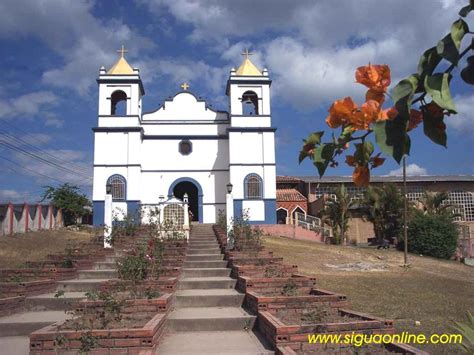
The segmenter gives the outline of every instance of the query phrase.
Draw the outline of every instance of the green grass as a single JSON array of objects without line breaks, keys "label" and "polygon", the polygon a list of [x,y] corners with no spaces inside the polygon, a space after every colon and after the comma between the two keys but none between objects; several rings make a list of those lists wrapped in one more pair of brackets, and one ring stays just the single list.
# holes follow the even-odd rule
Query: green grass
[{"label": "green grass", "polygon": [[[398,332],[404,331],[427,334],[453,332],[451,326],[454,320],[465,321],[465,312],[469,310],[474,313],[474,269],[458,262],[442,260],[414,255],[409,255],[410,268],[406,269],[400,266],[403,262],[403,253],[393,250],[380,250],[347,246],[337,246],[277,237],[266,237],[264,244],[270,250],[274,251],[274,255],[285,257],[283,262],[298,265],[301,273],[317,277],[317,287],[345,294],[350,300],[352,309],[369,313],[378,316],[393,319]],[[326,265],[366,262],[387,265],[386,271],[341,271]],[[442,345],[427,344],[415,346],[434,354],[450,354],[460,352],[455,345]],[[419,321],[420,325],[415,327],[415,321]]]}]

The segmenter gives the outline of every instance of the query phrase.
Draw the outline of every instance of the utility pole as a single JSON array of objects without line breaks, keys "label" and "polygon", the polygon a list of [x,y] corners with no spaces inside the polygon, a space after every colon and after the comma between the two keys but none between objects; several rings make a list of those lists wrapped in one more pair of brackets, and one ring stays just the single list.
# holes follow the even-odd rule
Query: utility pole
[{"label": "utility pole", "polygon": [[406,154],[403,158],[403,186],[404,208],[403,221],[404,243],[404,267],[408,267],[408,249],[407,222],[407,208],[408,210],[407,201],[406,176]]}]

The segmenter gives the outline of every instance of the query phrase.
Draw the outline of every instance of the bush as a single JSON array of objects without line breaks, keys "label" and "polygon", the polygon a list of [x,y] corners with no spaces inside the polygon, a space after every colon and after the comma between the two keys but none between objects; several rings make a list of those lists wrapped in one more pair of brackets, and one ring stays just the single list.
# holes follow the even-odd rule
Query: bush
[{"label": "bush", "polygon": [[[454,253],[457,247],[458,231],[454,222],[447,216],[439,216],[417,213],[408,224],[408,251],[414,253],[440,258],[449,259]],[[403,235],[399,244],[399,248],[403,249]]]}]

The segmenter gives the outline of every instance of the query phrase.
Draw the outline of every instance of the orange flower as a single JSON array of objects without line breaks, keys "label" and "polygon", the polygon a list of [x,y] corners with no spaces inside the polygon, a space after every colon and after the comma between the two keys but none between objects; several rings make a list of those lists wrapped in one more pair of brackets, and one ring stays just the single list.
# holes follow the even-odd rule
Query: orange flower
[{"label": "orange flower", "polygon": [[378,102],[381,106],[383,104],[385,100],[385,96],[384,92],[380,92],[375,90],[369,89],[366,94],[366,101],[370,100],[374,100]]},{"label": "orange flower", "polygon": [[359,110],[355,111],[350,119],[350,123],[352,124],[354,128],[360,130],[364,130],[368,129],[370,124],[378,121],[381,114],[381,105],[377,101],[373,100],[369,100],[363,104]]},{"label": "orange flower", "polygon": [[354,156],[352,155],[347,155],[346,158],[345,162],[350,166],[356,166],[356,160]]},{"label": "orange flower", "polygon": [[370,179],[370,172],[367,166],[356,166],[353,173],[352,178],[355,185],[359,187],[364,187],[368,186]]},{"label": "orange flower", "polygon": [[336,128],[348,122],[351,116],[353,111],[358,107],[354,102],[351,97],[347,97],[340,100],[336,100],[331,106],[329,110],[329,114],[327,118],[326,117],[326,122],[330,128]]},{"label": "orange flower", "polygon": [[379,118],[379,121],[390,120],[394,119],[398,114],[398,112],[395,107],[390,107],[392,108],[386,109],[381,111]]},{"label": "orange flower", "polygon": [[371,90],[380,93],[385,93],[387,89],[391,82],[390,72],[390,68],[386,65],[370,65],[359,67],[356,71],[355,77],[357,82],[367,87]]},{"label": "orange flower", "polygon": [[409,131],[417,127],[423,120],[423,114],[419,110],[411,109],[410,111],[410,115],[408,123],[408,126],[407,130]]}]

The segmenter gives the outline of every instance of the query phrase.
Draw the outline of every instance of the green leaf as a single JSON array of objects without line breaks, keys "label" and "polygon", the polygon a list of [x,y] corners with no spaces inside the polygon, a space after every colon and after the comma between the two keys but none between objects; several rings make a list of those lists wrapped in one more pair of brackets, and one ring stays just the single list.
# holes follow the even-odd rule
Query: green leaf
[{"label": "green leaf", "polygon": [[474,85],[474,56],[471,56],[467,58],[467,66],[461,71],[460,75],[461,77],[467,84]]},{"label": "green leaf", "polygon": [[308,153],[306,151],[302,150],[301,150],[299,154],[298,161],[300,163],[306,158],[308,157]]},{"label": "green leaf", "polygon": [[464,7],[459,11],[459,15],[462,17],[466,17],[473,8],[471,5],[468,5]]},{"label": "green leaf", "polygon": [[425,88],[428,94],[432,97],[433,101],[443,108],[447,110],[452,113],[456,113],[456,109],[453,101],[451,96],[449,84],[449,73],[437,73],[433,75],[426,76],[424,82]]},{"label": "green leaf", "polygon": [[463,37],[465,36],[465,34],[469,32],[469,27],[467,23],[462,19],[459,19],[452,24],[451,31],[451,36],[453,41],[455,45],[458,50],[459,51]]},{"label": "green leaf", "polygon": [[324,131],[316,131],[318,132],[314,132],[309,135],[305,142],[307,144],[316,144],[314,145],[320,144],[321,140],[322,135],[323,137]]},{"label": "green leaf", "polygon": [[313,163],[318,170],[320,177],[323,176],[331,159],[333,158],[336,145],[332,143],[324,143],[314,149],[313,159]]},{"label": "green leaf", "polygon": [[443,39],[438,42],[437,47],[437,51],[440,56],[452,63],[456,65],[459,59],[459,51],[451,36],[451,34],[447,34]]},{"label": "green leaf", "polygon": [[442,59],[437,52],[437,48],[436,47],[432,47],[424,52],[424,53],[420,58],[418,66],[418,73],[420,76],[431,75],[433,71]]},{"label": "green leaf", "polygon": [[386,154],[393,157],[399,164],[404,155],[408,155],[410,151],[410,147],[411,143],[410,138],[406,132],[406,120],[399,115],[393,120],[376,122],[374,126],[374,130],[377,144],[382,151]]},{"label": "green leaf", "polygon": [[374,151],[374,147],[371,141],[366,141],[362,143],[355,144],[356,150],[354,155],[357,161],[358,162],[362,165],[363,165],[367,164],[371,156]]},{"label": "green leaf", "polygon": [[447,147],[447,140],[446,127],[443,120],[445,116],[438,117],[434,117],[429,115],[429,110],[423,110],[424,119],[423,120],[423,130],[426,136],[430,138],[434,143]]},{"label": "green leaf", "polygon": [[418,86],[419,80],[419,74],[413,74],[399,82],[392,91],[391,96],[396,108],[399,113],[399,116],[404,117],[405,121],[409,119],[409,112],[413,97],[416,90]]}]

